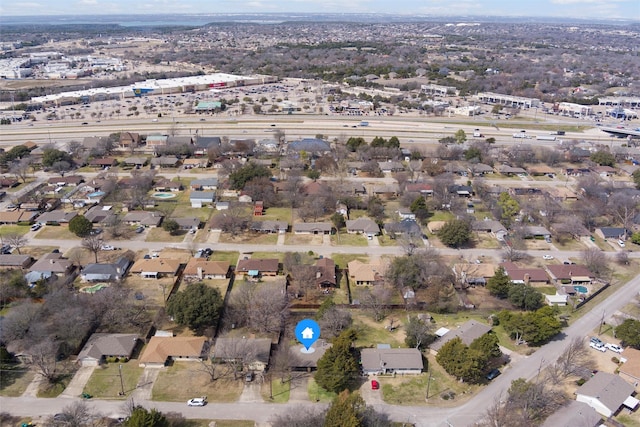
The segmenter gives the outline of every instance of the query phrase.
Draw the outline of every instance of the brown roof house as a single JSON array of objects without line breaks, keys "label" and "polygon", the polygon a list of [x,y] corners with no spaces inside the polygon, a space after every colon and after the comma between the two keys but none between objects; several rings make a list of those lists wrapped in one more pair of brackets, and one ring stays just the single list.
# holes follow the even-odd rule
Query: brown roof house
[{"label": "brown roof house", "polygon": [[450,330],[445,328],[441,328],[435,333],[439,338],[429,347],[432,353],[436,354],[445,343],[455,338],[460,338],[465,345],[470,345],[475,340],[491,331],[491,327],[485,324],[473,320],[469,320],[458,328],[454,330]]},{"label": "brown roof house", "polygon": [[159,226],[163,219],[163,215],[157,212],[149,211],[131,211],[126,214],[123,218],[123,222],[132,225],[142,226],[155,227]]},{"label": "brown roof house", "polygon": [[163,277],[172,277],[176,275],[180,267],[180,261],[173,259],[165,259],[153,258],[151,259],[142,259],[135,262],[130,271],[133,273],[140,273],[142,278],[155,279]]},{"label": "brown roof house", "polygon": [[636,350],[628,346],[623,352],[620,358],[621,364],[618,369],[620,377],[624,379],[631,384],[638,390],[640,383],[640,350]]},{"label": "brown roof house", "polygon": [[617,375],[599,371],[584,384],[575,392],[577,401],[585,403],[594,409],[600,414],[607,418],[616,414],[623,405],[632,410],[638,406],[639,401],[632,396],[634,392],[634,387]]},{"label": "brown roof house", "polygon": [[279,259],[241,259],[238,263],[235,273],[238,277],[243,277],[246,275],[255,278],[262,276],[276,276],[279,270]]},{"label": "brown roof house", "polygon": [[453,271],[459,283],[463,283],[469,285],[479,285],[483,286],[486,285],[487,281],[495,275],[496,267],[494,264],[488,263],[456,263],[453,267]]},{"label": "brown roof house", "polygon": [[224,279],[228,278],[230,267],[229,262],[223,261],[209,261],[204,258],[191,258],[184,269],[183,276],[186,279],[194,280],[211,279]]},{"label": "brown roof house", "polygon": [[248,370],[262,372],[267,368],[270,359],[271,345],[271,339],[265,338],[226,338],[222,337],[217,339],[213,353],[213,358],[225,362],[235,361],[236,362],[240,361]]},{"label": "brown roof house", "polygon": [[378,345],[378,348],[366,348],[361,350],[361,361],[363,373],[368,375],[399,374],[421,374],[424,368],[423,359],[420,350],[413,348],[392,348],[388,345]]},{"label": "brown roof house", "polygon": [[553,280],[558,284],[565,284],[572,283],[570,284],[591,283],[594,278],[595,280],[595,274],[590,271],[586,266],[573,264],[567,265],[566,263],[561,265],[546,265],[545,267],[551,278]]},{"label": "brown roof house", "polygon": [[550,283],[550,279],[546,271],[540,268],[522,268],[512,262],[505,262],[500,265],[504,268],[505,272],[509,277],[512,283],[517,284],[544,285]]},{"label": "brown roof house", "polygon": [[130,358],[138,342],[138,336],[135,334],[122,334],[100,333],[93,333],[81,351],[78,355],[77,360],[82,366],[97,366],[104,362],[108,357]]},{"label": "brown roof house", "polygon": [[155,336],[150,339],[139,360],[140,367],[151,367],[162,368],[170,361],[202,361],[208,357],[209,347],[206,337],[184,337],[162,336]]},{"label": "brown roof house", "polygon": [[303,280],[307,280],[308,275],[305,275],[306,271],[310,271],[314,276],[317,287],[322,288],[336,287],[336,271],[335,262],[329,258],[322,258],[317,261],[315,265],[298,265],[293,268],[291,274],[293,281]]},{"label": "brown roof house", "polygon": [[0,254],[0,269],[4,270],[15,269],[24,269],[33,263],[33,259],[30,255],[22,254]]},{"label": "brown roof house", "polygon": [[348,263],[348,270],[349,280],[354,284],[360,286],[370,286],[383,283],[384,279],[384,275],[388,267],[388,264],[382,261],[375,261],[368,264],[358,260],[354,260]]}]

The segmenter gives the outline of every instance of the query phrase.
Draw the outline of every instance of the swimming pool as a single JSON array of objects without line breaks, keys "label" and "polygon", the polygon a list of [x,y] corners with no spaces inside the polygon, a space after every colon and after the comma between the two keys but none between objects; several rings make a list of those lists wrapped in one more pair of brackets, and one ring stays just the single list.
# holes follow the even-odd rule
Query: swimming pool
[{"label": "swimming pool", "polygon": [[587,294],[588,293],[588,289],[586,286],[578,285],[574,285],[574,290],[575,288],[576,292],[583,294]]},{"label": "swimming pool", "polygon": [[168,199],[177,197],[176,194],[169,193],[165,192],[157,192],[153,194],[154,199],[155,198],[162,199]]},{"label": "swimming pool", "polygon": [[98,191],[88,194],[89,199],[90,198],[104,196],[106,193],[102,191]]},{"label": "swimming pool", "polygon": [[98,284],[91,286],[85,287],[80,290],[83,292],[93,294],[104,288],[108,287],[109,285],[105,283],[98,283]]}]

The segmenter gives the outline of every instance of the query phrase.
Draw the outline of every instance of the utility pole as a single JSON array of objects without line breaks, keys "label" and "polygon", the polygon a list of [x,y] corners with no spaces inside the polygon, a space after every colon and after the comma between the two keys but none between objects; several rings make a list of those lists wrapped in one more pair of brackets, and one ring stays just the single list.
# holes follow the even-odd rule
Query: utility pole
[{"label": "utility pole", "polygon": [[599,325],[598,336],[601,334],[602,327],[604,323],[605,313],[604,309],[603,311],[600,323]]},{"label": "utility pole", "polygon": [[426,392],[426,396],[425,400],[428,400],[429,396],[430,387],[432,375],[432,372],[430,368],[429,370],[429,374],[427,388]]},{"label": "utility pole", "polygon": [[123,379],[122,372],[122,364],[120,364],[119,367],[119,372],[121,387],[121,391],[119,394],[120,396],[124,396],[125,395]]}]

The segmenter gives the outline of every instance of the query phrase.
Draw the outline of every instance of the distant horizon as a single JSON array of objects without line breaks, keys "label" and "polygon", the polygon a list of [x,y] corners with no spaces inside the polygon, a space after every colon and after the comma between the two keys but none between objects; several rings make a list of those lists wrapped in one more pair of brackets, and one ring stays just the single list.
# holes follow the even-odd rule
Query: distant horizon
[{"label": "distant horizon", "polygon": [[[0,6],[1,17],[82,16],[144,15],[154,14],[189,15],[268,14],[339,14],[343,15],[374,14],[400,16],[434,18],[478,17],[517,18],[579,20],[620,21],[640,22],[640,2],[636,0],[544,0],[517,2],[510,0],[396,0],[392,2],[385,0],[352,0],[348,2],[333,0],[220,0],[213,2],[202,0],[147,0],[143,2],[132,2],[128,0],[28,0],[24,2],[3,2]],[[25,9],[31,13],[25,15]]]}]

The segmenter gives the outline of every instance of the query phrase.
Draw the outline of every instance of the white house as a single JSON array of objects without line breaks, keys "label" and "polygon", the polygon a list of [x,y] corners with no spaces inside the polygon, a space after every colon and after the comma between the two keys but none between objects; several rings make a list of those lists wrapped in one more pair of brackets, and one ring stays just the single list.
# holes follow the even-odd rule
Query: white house
[{"label": "white house", "polygon": [[585,403],[593,408],[600,414],[607,418],[617,413],[621,406],[625,406],[632,410],[636,408],[640,402],[631,395],[634,393],[634,387],[617,375],[599,371],[576,391],[576,401]]},{"label": "white house", "polygon": [[215,200],[215,192],[211,191],[191,191],[190,197],[191,207],[196,208],[201,208],[206,205],[212,205]]}]

